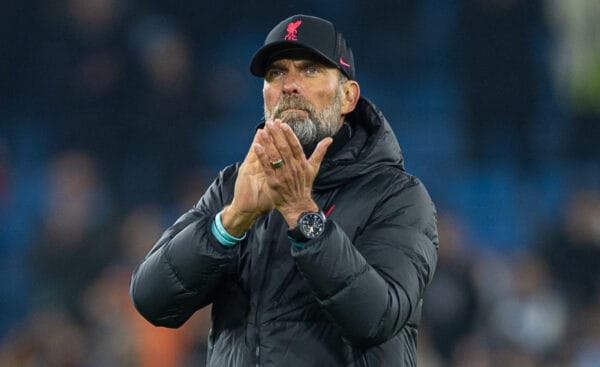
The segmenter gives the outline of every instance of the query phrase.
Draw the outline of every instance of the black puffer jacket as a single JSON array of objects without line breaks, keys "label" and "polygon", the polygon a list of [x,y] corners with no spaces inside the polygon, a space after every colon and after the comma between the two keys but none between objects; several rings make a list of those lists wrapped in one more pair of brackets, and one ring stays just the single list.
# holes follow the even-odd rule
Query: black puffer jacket
[{"label": "black puffer jacket", "polygon": [[216,214],[231,201],[239,164],[224,169],[196,206],[169,228],[134,273],[131,285],[131,296],[139,312],[156,326],[179,327],[197,310],[213,302],[213,324],[209,339],[208,366],[262,366],[285,367],[310,366],[415,366],[417,330],[424,291],[433,276],[437,258],[437,234],[435,209],[426,190],[419,180],[404,171],[402,155],[396,138],[382,114],[367,100],[361,99],[356,111],[349,117],[354,129],[351,140],[323,163],[314,185],[314,199],[323,210],[330,212],[325,233],[321,238],[307,242],[303,250],[290,245],[286,235],[287,226],[279,212],[274,211],[260,218],[248,233],[247,238],[233,248],[225,248],[216,241],[210,231],[210,224]]}]

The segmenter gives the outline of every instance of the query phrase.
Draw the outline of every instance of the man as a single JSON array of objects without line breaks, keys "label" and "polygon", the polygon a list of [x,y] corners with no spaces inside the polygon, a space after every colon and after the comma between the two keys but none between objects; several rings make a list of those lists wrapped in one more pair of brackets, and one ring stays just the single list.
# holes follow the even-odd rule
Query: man
[{"label": "man", "polygon": [[209,337],[208,366],[416,366],[416,340],[424,289],[432,279],[437,259],[437,232],[434,206],[420,181],[404,171],[400,147],[386,119],[370,102],[360,97],[352,53],[342,35],[327,20],[298,14],[281,22],[268,34],[264,46],[252,57],[251,73],[264,78],[265,124],[259,127],[244,162],[225,168],[193,209],[167,230],[134,273],[130,293],[139,312],[156,326],[179,327],[197,310],[212,303],[212,327]]}]

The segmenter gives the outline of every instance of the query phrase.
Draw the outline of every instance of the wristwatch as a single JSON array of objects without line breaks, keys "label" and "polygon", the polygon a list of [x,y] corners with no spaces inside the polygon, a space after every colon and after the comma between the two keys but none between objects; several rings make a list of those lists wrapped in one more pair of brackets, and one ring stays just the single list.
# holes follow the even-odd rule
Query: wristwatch
[{"label": "wristwatch", "polygon": [[300,216],[297,222],[297,226],[295,228],[288,230],[287,234],[293,241],[302,243],[318,237],[322,235],[325,229],[326,218],[323,212],[319,211],[320,212],[303,212]]}]

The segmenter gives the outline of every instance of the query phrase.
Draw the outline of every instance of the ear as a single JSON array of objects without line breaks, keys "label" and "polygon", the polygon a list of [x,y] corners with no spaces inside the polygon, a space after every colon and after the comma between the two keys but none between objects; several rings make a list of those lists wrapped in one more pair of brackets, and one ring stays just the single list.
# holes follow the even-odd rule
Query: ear
[{"label": "ear", "polygon": [[360,86],[355,80],[349,80],[344,83],[342,93],[342,99],[341,112],[343,116],[351,112],[355,109],[359,99],[360,95]]}]

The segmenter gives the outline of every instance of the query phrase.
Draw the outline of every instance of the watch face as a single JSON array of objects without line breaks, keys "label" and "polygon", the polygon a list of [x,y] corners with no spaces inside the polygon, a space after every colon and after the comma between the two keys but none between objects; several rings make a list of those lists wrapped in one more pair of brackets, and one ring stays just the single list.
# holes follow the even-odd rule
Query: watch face
[{"label": "watch face", "polygon": [[324,220],[322,216],[317,213],[308,213],[300,219],[299,228],[304,236],[310,239],[315,238],[321,235],[324,231]]}]

